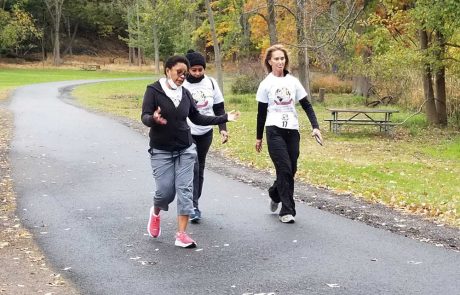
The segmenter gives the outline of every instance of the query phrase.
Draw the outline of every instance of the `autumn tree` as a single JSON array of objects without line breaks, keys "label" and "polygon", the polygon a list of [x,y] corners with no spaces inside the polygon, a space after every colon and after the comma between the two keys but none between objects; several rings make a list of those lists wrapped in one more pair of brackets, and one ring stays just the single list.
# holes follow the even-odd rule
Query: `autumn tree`
[{"label": "autumn tree", "polygon": [[38,29],[32,15],[16,4],[13,6],[11,11],[6,11],[2,8],[0,11],[0,50],[9,51],[13,51],[16,55],[25,54],[34,47],[32,40],[42,38],[42,34]]},{"label": "autumn tree", "polygon": [[210,28],[214,50],[215,62],[217,74],[217,79],[219,86],[220,89],[223,89],[223,83],[222,62],[222,56],[221,56],[219,43],[217,38],[216,27],[214,19],[214,14],[211,7],[210,0],[205,0],[206,9],[207,11]]},{"label": "autumn tree", "polygon": [[[448,119],[447,107],[449,103],[446,93],[446,71],[459,63],[453,55],[460,47],[455,41],[459,32],[460,7],[458,1],[443,0],[434,2],[425,0],[401,0],[397,1],[381,1],[374,8],[374,12],[369,14],[364,23],[367,29],[366,33],[361,36],[360,42],[372,51],[372,59],[363,68],[363,72],[367,72],[374,79],[374,83],[382,81],[386,88],[399,88],[408,91],[407,85],[400,85],[401,81],[406,81],[413,69],[420,69],[424,96],[422,104],[425,105],[427,120],[430,124],[446,126]],[[355,69],[359,69],[359,62],[353,64]]]},{"label": "autumn tree", "polygon": [[[347,34],[348,30],[354,23],[363,6],[356,1],[347,0],[327,1],[313,1],[299,0],[266,2],[253,0],[247,2],[246,9],[246,13],[254,13],[253,20],[262,19],[267,24],[265,32],[256,32],[262,27],[253,23],[254,30],[252,34],[259,35],[267,41],[268,32],[267,31],[270,24],[268,14],[270,9],[270,5],[274,5],[276,9],[278,36],[279,42],[290,46],[297,55],[297,59],[299,79],[309,93],[309,51],[313,53],[318,61],[319,52],[323,49],[338,40],[338,36]],[[268,47],[268,42],[264,41],[259,41],[260,47],[264,48]]]},{"label": "autumn tree", "polygon": [[[439,1],[417,0],[413,10],[413,14],[419,26],[420,47],[424,56],[423,78],[428,122],[432,124],[439,124],[446,127],[448,121],[447,110],[446,79],[446,68],[454,63],[458,63],[458,60],[453,59],[448,49],[453,48],[457,49],[460,48],[460,44],[455,44],[453,39],[456,34],[460,33],[460,2],[457,0],[445,0]],[[433,87],[435,92],[433,94]]]},{"label": "autumn tree", "polygon": [[204,51],[208,54],[211,50],[214,54],[214,60],[217,73],[217,79],[221,88],[223,85],[222,73],[218,73],[222,70],[222,61],[225,57],[231,59],[236,62],[239,57],[245,56],[252,46],[250,45],[243,29],[247,24],[247,18],[242,18],[242,14],[244,1],[240,0],[222,0],[220,1],[205,1],[201,16],[201,22],[193,34],[193,39],[197,45],[202,44]]},{"label": "autumn tree", "polygon": [[268,15],[267,19],[269,34],[270,41],[270,45],[273,45],[278,43],[277,34],[276,22],[276,18],[275,1],[273,0],[267,0],[267,5]]}]

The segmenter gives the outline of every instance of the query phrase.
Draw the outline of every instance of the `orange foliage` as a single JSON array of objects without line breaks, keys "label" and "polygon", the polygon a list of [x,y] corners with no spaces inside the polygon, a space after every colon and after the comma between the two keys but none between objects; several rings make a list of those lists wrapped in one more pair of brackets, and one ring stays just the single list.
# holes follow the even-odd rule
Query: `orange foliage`
[{"label": "orange foliage", "polygon": [[[264,50],[269,47],[269,38],[268,25],[266,19],[268,19],[268,13],[266,3],[266,1],[258,0],[250,0],[245,4],[244,11],[247,12],[251,12],[252,14],[249,20],[251,31],[251,41],[259,48],[263,51]],[[294,17],[285,9],[281,7],[275,7],[276,13],[276,23],[278,42],[284,44],[296,44],[296,29]],[[284,1],[283,5],[287,6],[293,11],[295,11],[293,4],[293,1]]]},{"label": "orange foliage", "polygon": [[377,22],[387,28],[387,29],[392,36],[397,36],[402,35],[407,32],[407,27],[411,22],[410,16],[407,14],[407,10],[410,6],[412,1],[410,0],[399,0],[394,2],[396,3],[391,3],[394,5],[392,9],[389,9],[383,5],[378,5],[374,12],[376,18],[372,22]]},{"label": "orange foliage", "polygon": [[325,88],[327,93],[351,93],[352,88],[352,84],[351,81],[346,81],[340,80],[337,76],[333,75],[327,75],[321,77],[315,78],[313,79],[311,87],[312,92],[318,92],[320,88]]},{"label": "orange foliage", "polygon": [[259,16],[252,16],[249,21],[251,30],[251,41],[259,48],[265,48],[264,44],[268,43],[268,29],[267,24],[263,18]]}]

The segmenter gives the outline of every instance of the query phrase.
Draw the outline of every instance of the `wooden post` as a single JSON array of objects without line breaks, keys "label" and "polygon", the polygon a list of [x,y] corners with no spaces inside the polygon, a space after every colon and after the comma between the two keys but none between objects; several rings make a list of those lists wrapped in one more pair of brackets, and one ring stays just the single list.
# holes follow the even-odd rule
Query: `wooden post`
[{"label": "wooden post", "polygon": [[324,102],[325,94],[325,88],[319,88],[319,94],[318,101],[320,102]]}]

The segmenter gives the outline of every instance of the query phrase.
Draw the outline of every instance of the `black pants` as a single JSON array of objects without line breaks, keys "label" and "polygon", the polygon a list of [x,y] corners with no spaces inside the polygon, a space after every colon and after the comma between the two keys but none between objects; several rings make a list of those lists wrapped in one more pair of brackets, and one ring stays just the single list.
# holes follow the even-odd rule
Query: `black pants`
[{"label": "black pants", "polygon": [[297,170],[297,162],[299,155],[299,149],[300,135],[297,130],[279,128],[274,126],[267,126],[266,131],[267,142],[269,154],[274,164],[276,172],[276,179],[272,186],[269,189],[269,195],[272,200],[277,203],[281,202],[282,206],[279,215],[282,216],[289,214],[296,216],[294,197],[294,177]]},{"label": "black pants", "polygon": [[213,138],[213,130],[210,131],[202,135],[192,135],[194,141],[196,145],[197,155],[197,159],[195,163],[194,169],[193,192],[193,204],[196,209],[198,209],[198,201],[201,196],[204,179],[204,173],[206,158],[208,152]]}]

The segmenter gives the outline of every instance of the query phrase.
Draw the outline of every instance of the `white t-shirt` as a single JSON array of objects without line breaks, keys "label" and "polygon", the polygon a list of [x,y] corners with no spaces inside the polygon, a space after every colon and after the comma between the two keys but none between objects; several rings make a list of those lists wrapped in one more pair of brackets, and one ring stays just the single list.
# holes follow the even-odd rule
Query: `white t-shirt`
[{"label": "white t-shirt", "polygon": [[[221,103],[225,100],[224,99],[221,91],[216,80],[213,78],[206,76],[198,83],[189,83],[188,81],[184,81],[183,86],[190,91],[195,102],[198,110],[200,114],[210,116],[214,116],[213,105]],[[212,126],[202,126],[193,124],[187,117],[187,121],[191,129],[191,133],[194,135],[202,135],[212,130]]]},{"label": "white t-shirt", "polygon": [[176,108],[177,108],[181,101],[182,97],[182,86],[178,86],[177,89],[170,89],[167,85],[167,79],[165,78],[160,78],[160,80],[159,81],[162,88],[165,92],[165,93],[171,100],[174,104]]},{"label": "white t-shirt", "polygon": [[259,85],[256,96],[256,100],[263,103],[268,103],[267,116],[265,126],[275,126],[286,129],[299,129],[298,117],[295,105],[299,100],[307,96],[307,93],[297,78],[289,74],[283,77],[277,77],[270,73]]}]

